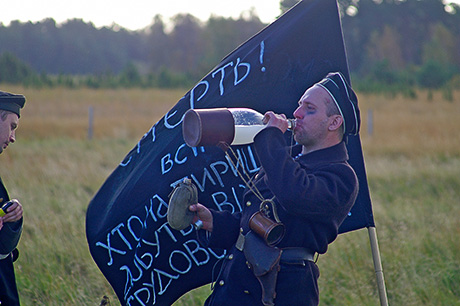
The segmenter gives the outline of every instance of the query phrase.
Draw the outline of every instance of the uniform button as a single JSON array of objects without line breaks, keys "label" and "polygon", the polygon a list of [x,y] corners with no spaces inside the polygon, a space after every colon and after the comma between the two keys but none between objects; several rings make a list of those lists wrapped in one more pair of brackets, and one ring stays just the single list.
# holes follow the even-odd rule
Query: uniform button
[{"label": "uniform button", "polygon": [[219,283],[220,286],[223,286],[225,284],[224,280],[221,280]]},{"label": "uniform button", "polygon": [[251,268],[251,266],[249,262],[247,261],[246,260],[246,264],[249,269]]},{"label": "uniform button", "polygon": [[234,257],[233,253],[232,255],[231,253],[228,258],[230,260],[232,260]]},{"label": "uniform button", "polygon": [[246,203],[246,207],[247,205],[248,207],[252,205],[251,201],[247,201]]}]

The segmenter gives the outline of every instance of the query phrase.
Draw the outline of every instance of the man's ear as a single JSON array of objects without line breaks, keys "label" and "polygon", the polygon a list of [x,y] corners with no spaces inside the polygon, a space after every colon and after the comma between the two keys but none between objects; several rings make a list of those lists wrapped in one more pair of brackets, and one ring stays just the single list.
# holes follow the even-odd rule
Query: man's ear
[{"label": "man's ear", "polygon": [[339,129],[343,124],[343,120],[342,116],[338,115],[334,115],[331,117],[333,117],[331,121],[330,120],[329,131],[335,131]]}]

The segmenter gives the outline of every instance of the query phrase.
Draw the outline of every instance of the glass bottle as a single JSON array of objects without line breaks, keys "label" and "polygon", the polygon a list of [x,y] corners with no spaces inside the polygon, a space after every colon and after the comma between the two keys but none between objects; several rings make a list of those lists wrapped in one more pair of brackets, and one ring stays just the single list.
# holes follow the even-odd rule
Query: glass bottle
[{"label": "glass bottle", "polygon": [[[263,121],[264,119],[264,115],[252,109],[246,108],[229,108],[228,110],[230,111],[234,119],[234,125],[235,133],[234,138],[231,145],[240,145],[249,144],[253,142],[255,137],[260,131],[266,127],[266,125]],[[288,129],[293,130],[295,123],[295,119],[288,119]]]},{"label": "glass bottle", "polygon": [[[263,122],[264,115],[252,109],[246,108],[216,108],[214,109],[192,109],[187,111],[184,117],[183,124],[183,133],[184,139],[188,145],[193,147],[211,145],[219,145],[223,144],[230,145],[244,145],[252,143],[255,136],[267,125]],[[288,119],[288,129],[293,131],[295,124],[295,119]]]}]

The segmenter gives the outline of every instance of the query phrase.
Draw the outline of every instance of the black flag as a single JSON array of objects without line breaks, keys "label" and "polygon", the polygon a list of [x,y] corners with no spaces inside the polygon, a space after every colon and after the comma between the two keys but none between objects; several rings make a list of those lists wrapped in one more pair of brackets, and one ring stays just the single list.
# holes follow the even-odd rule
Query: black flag
[{"label": "black flag", "polygon": [[[194,228],[177,231],[169,227],[166,216],[168,197],[175,185],[185,177],[191,178],[198,188],[199,202],[218,210],[240,211],[242,207],[239,201],[244,190],[244,185],[239,178],[236,170],[222,150],[216,147],[190,148],[184,143],[181,124],[184,113],[191,108],[248,107],[263,113],[269,109],[291,117],[303,92],[331,71],[340,71],[348,78],[349,74],[336,0],[304,0],[235,50],[198,83],[158,122],[148,131],[109,177],[89,204],[86,219],[86,230],[90,251],[96,263],[110,283],[123,305],[170,305],[182,295],[192,289],[211,282],[212,267],[224,254],[223,250],[207,249],[198,245]],[[341,229],[341,233],[373,225],[372,212],[359,136],[349,138],[348,146],[352,165],[359,176],[360,192],[357,202]],[[257,172],[260,166],[250,145],[234,147],[238,157],[237,167],[243,167],[251,174]]]}]

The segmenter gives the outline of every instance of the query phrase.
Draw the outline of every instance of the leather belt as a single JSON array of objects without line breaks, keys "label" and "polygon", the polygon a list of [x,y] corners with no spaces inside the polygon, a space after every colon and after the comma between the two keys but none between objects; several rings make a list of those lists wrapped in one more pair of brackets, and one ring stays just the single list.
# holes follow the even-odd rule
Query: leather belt
[{"label": "leather belt", "polygon": [[[306,248],[296,247],[289,247],[284,249],[283,247],[280,261],[283,263],[292,264],[300,264],[305,262],[303,261],[310,261],[314,262],[314,257],[316,253]],[[245,236],[240,232],[239,236],[235,245],[238,250],[243,251],[245,239]]]},{"label": "leather belt", "polygon": [[291,248],[284,248],[282,249],[281,260],[279,260],[283,263],[292,264],[296,264],[300,263],[304,261],[314,261],[315,252],[305,248],[295,247]]}]

